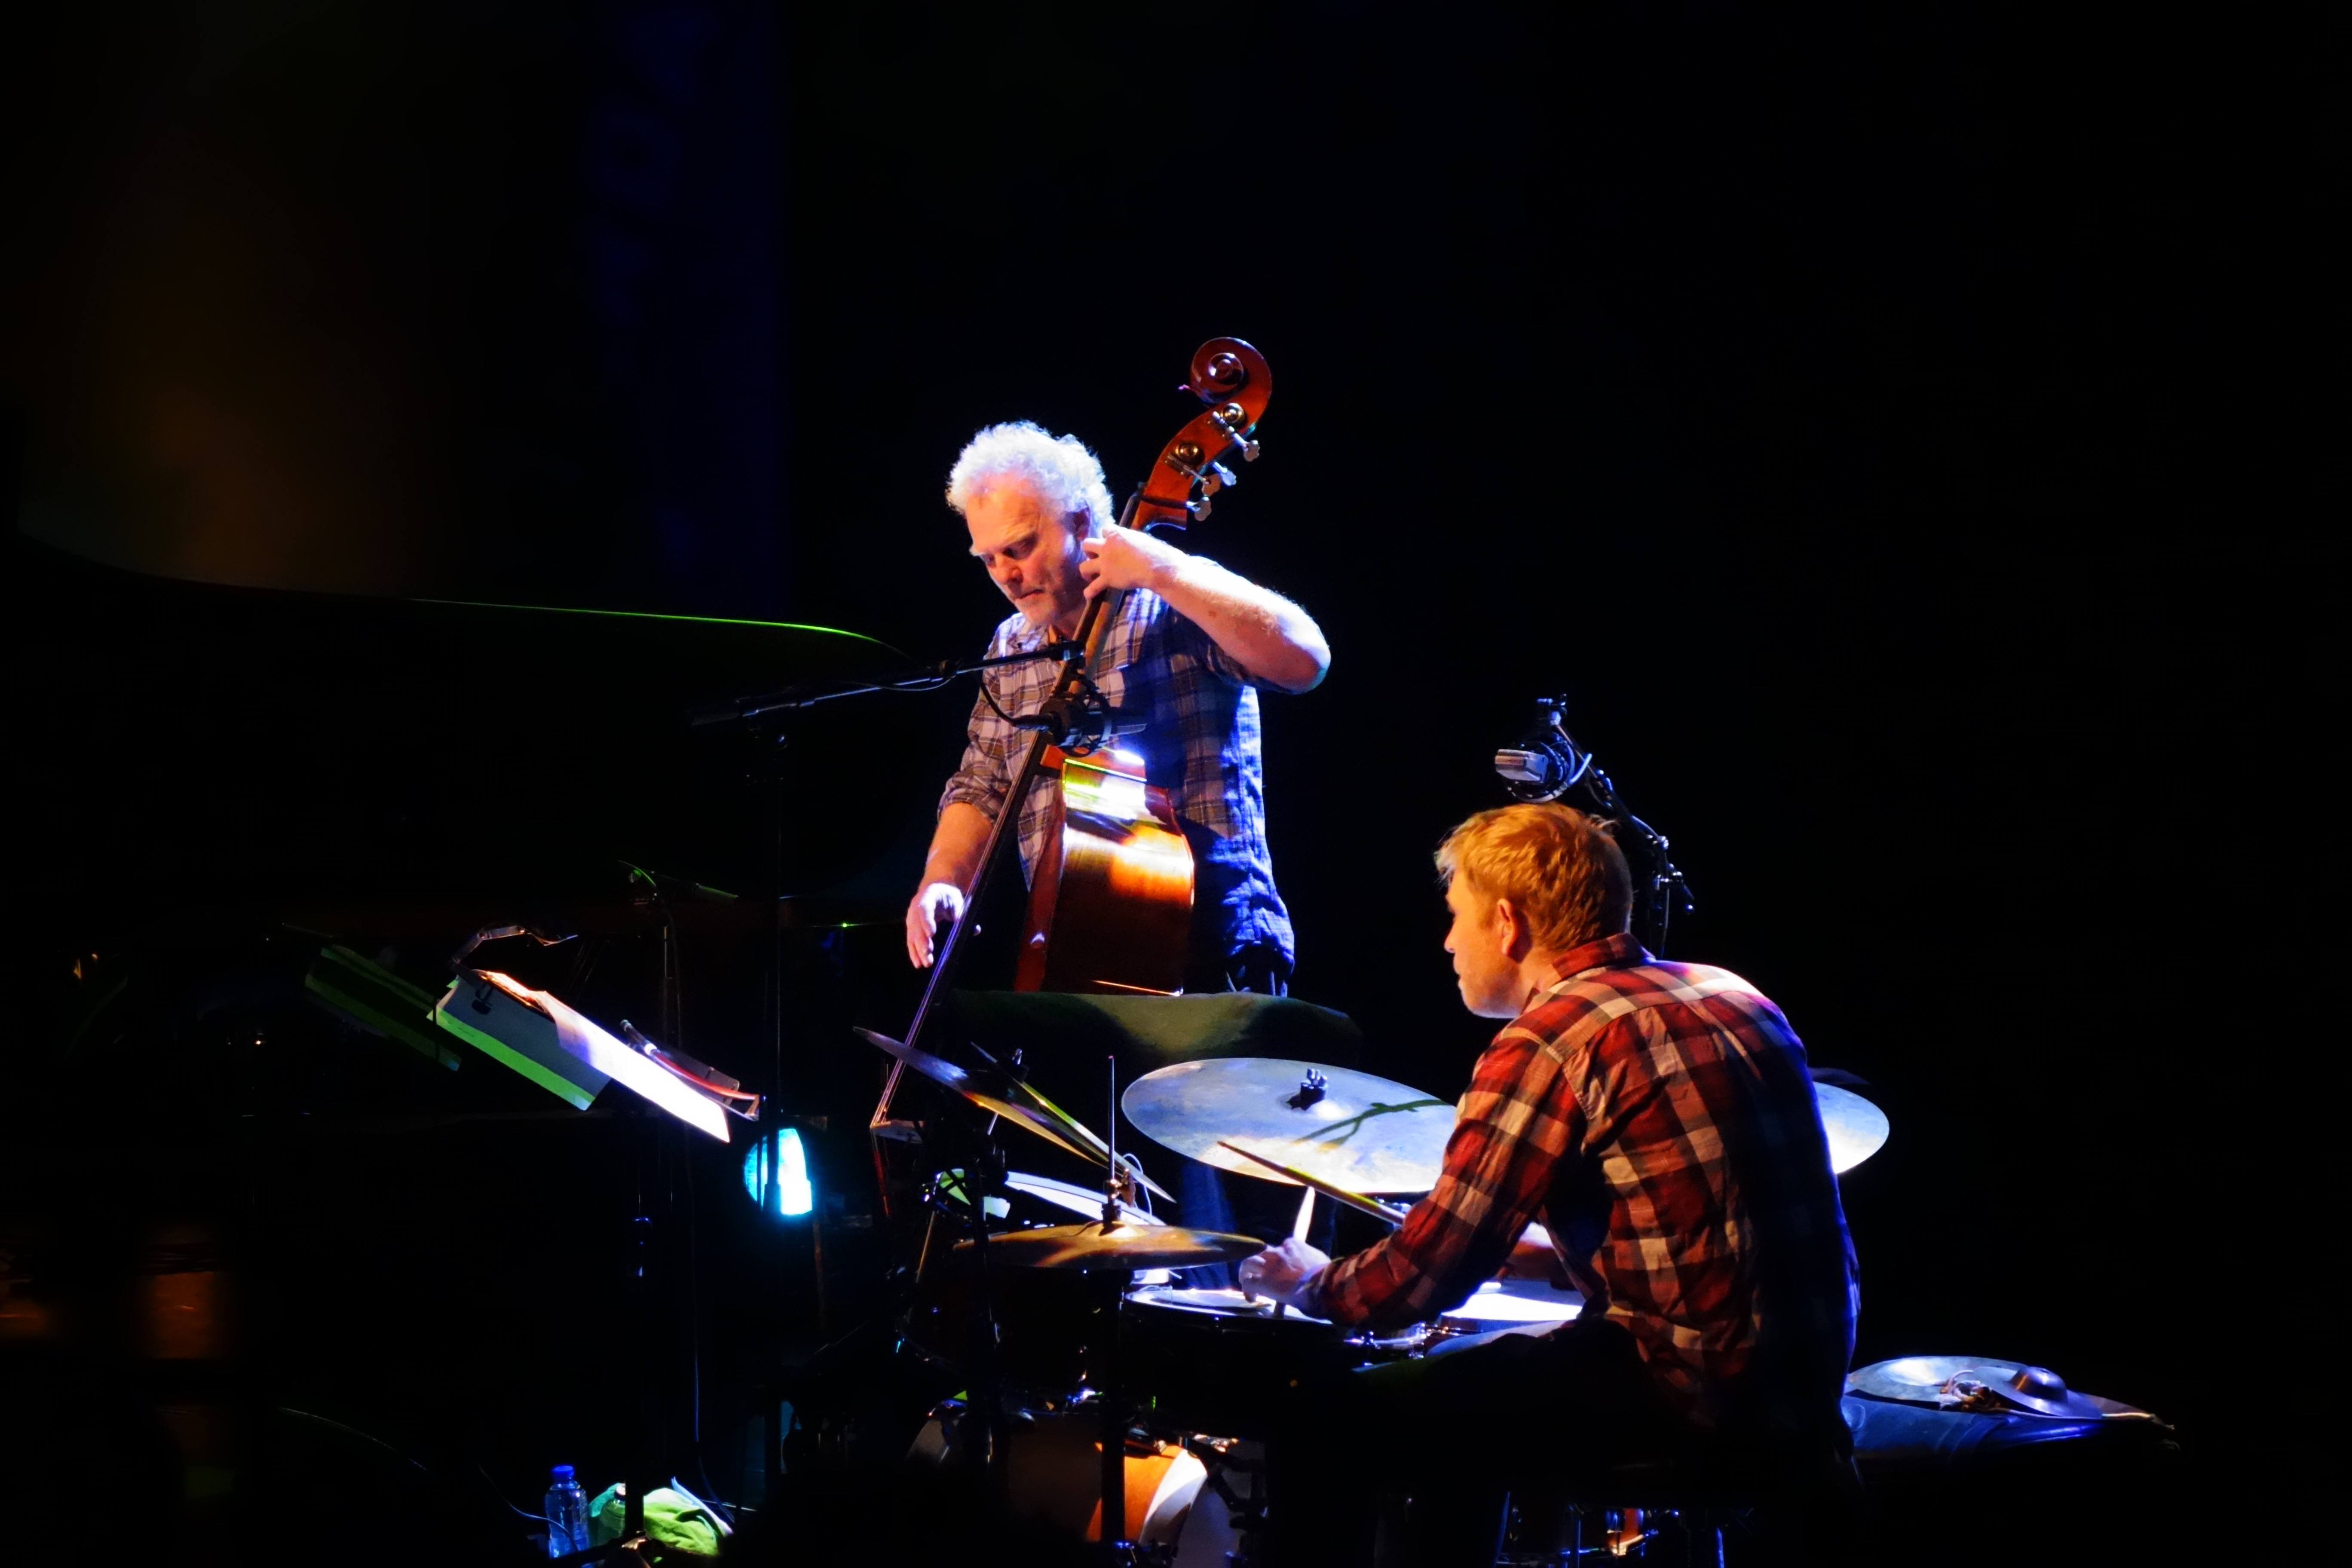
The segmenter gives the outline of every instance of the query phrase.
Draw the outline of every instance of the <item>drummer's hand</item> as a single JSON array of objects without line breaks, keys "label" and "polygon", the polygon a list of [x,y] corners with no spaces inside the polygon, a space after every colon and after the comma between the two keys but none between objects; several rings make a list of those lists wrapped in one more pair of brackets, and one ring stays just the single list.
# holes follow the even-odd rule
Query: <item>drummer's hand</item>
[{"label": "drummer's hand", "polygon": [[940,921],[961,919],[967,904],[963,891],[952,882],[931,882],[920,889],[910,902],[906,916],[907,948],[911,964],[919,968],[929,968],[933,962],[935,932]]},{"label": "drummer's hand", "polygon": [[1542,1237],[1539,1227],[1530,1226],[1529,1229],[1538,1238],[1524,1236],[1517,1241],[1498,1273],[1498,1277],[1532,1279],[1563,1285],[1568,1282],[1558,1256],[1548,1238]]},{"label": "drummer's hand", "polygon": [[1327,1254],[1293,1237],[1242,1260],[1238,1268],[1238,1283],[1245,1294],[1266,1297],[1287,1305],[1297,1306],[1304,1287],[1330,1262]]},{"label": "drummer's hand", "polygon": [[1569,1283],[1549,1234],[1540,1223],[1529,1222],[1497,1273],[1497,1278],[1516,1278],[1539,1280],[1559,1285]]}]

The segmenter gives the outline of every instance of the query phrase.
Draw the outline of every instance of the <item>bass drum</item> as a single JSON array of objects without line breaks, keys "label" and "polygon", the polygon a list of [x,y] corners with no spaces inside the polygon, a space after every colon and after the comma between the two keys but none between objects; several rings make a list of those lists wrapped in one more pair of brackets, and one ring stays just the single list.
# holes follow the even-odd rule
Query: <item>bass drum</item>
[{"label": "bass drum", "polygon": [[[1210,1469],[1201,1458],[1178,1444],[1129,1442],[1125,1457],[1125,1513],[1130,1539],[1172,1568],[1225,1568],[1240,1543],[1222,1489],[1210,1485]],[[1098,1416],[1090,1409],[1064,1414],[1031,1416],[1013,1425],[1007,1434],[1005,1484],[1007,1508],[1013,1518],[1069,1539],[1099,1542],[1101,1522]],[[908,1455],[911,1464],[946,1468],[959,1462],[957,1422],[961,1411],[951,1409],[927,1421]],[[1212,1451],[1222,1469],[1227,1462]]]}]

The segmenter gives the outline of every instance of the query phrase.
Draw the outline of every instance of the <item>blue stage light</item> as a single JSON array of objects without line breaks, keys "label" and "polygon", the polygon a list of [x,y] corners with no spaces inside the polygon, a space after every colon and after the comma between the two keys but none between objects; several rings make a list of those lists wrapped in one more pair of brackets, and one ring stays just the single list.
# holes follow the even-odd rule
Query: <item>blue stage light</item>
[{"label": "blue stage light", "polygon": [[[787,1129],[758,1141],[748,1150],[743,1165],[743,1180],[753,1201],[785,1217],[805,1216],[814,1210],[814,1191],[803,1146],[797,1130]],[[774,1163],[776,1178],[771,1199],[769,1178],[772,1159]]]}]

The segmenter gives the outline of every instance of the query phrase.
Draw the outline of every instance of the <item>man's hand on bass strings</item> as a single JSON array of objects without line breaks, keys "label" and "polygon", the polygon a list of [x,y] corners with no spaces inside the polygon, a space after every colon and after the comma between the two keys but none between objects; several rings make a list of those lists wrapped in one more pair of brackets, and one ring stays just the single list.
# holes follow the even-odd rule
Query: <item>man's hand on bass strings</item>
[{"label": "man's hand on bass strings", "polygon": [[1188,559],[1182,551],[1137,529],[1111,528],[1080,542],[1085,557],[1079,564],[1086,597],[1091,601],[1107,588],[1131,589],[1158,589],[1160,576]]}]

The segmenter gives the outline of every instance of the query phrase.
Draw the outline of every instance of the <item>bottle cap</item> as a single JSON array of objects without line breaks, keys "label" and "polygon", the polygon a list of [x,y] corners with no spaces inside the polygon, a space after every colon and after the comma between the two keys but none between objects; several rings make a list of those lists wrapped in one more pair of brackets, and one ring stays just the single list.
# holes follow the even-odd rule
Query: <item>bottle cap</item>
[{"label": "bottle cap", "polygon": [[559,1482],[565,1482],[572,1480],[574,1477],[574,1467],[569,1464],[562,1464],[552,1467],[551,1479]]}]

